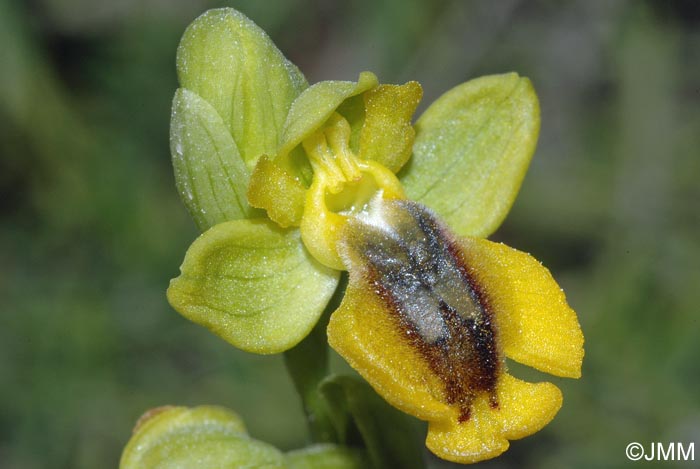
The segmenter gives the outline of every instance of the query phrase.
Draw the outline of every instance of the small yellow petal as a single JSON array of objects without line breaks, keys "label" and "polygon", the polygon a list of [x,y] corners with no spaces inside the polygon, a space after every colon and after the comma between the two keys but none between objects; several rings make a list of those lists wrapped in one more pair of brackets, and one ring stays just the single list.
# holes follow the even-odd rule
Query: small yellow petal
[{"label": "small yellow petal", "polygon": [[249,203],[254,207],[266,210],[269,218],[283,227],[298,226],[303,212],[304,202],[306,195],[306,187],[298,180],[268,158],[264,154],[258,161],[253,171],[247,193]]},{"label": "small yellow petal", "polygon": [[579,378],[584,353],[583,346],[584,339],[575,313],[567,304],[564,293],[546,268],[528,254],[516,250],[505,245],[478,238],[460,238],[464,262],[483,287],[493,310],[501,345],[505,355],[516,361],[545,372],[564,377]]},{"label": "small yellow petal", "polygon": [[422,88],[418,82],[409,82],[403,85],[381,85],[367,92],[363,95],[366,111],[366,117],[360,133],[360,151],[363,158],[379,162],[396,174],[410,157],[416,132],[411,124],[411,119],[422,96]]}]

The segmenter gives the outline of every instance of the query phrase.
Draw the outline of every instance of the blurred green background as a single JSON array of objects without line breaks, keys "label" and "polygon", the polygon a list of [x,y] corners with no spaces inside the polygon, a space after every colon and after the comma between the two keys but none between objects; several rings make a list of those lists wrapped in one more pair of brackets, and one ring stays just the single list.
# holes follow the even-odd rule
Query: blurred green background
[{"label": "blurred green background", "polygon": [[[538,149],[513,211],[495,237],[534,255],[553,271],[577,311],[587,340],[583,379],[554,381],[564,389],[565,405],[552,424],[535,436],[514,443],[507,454],[482,466],[539,468],[632,466],[623,455],[627,442],[694,442],[700,456],[700,1],[559,1],[358,0],[351,2],[316,0],[270,1],[54,0],[0,1],[0,429],[0,467],[7,469],[115,467],[134,422],[145,409],[164,404],[222,404],[241,412],[253,435],[287,449],[303,446],[306,437],[301,410],[279,357],[247,356],[179,316],[167,305],[164,292],[197,232],[178,199],[169,162],[168,135],[170,101],[176,86],[174,54],[185,25],[208,7],[234,5],[267,30],[286,55],[301,67],[311,83],[324,79],[354,79],[361,70],[374,70],[383,82],[421,81],[426,92],[421,109],[449,88],[475,76],[514,70],[532,79],[542,102],[542,130]],[[432,467],[452,467],[432,459]]]}]

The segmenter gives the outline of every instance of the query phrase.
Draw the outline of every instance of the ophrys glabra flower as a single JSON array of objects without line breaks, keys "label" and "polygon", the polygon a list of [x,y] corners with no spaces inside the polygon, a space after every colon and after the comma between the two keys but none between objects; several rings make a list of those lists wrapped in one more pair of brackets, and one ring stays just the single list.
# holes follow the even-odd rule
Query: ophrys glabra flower
[{"label": "ophrys glabra flower", "polygon": [[286,351],[304,338],[314,326],[336,288],[341,270],[348,270],[351,278],[341,305],[331,318],[328,340],[384,398],[402,410],[430,422],[427,446],[441,457],[467,463],[501,454],[510,440],[532,434],[550,421],[561,405],[561,394],[554,385],[524,383],[506,373],[505,357],[560,376],[577,377],[580,373],[583,339],[577,320],[548,271],[528,255],[483,239],[497,228],[512,204],[535,147],[539,126],[538,102],[529,81],[514,74],[483,77],[453,88],[429,107],[413,127],[410,121],[422,94],[419,84],[381,85],[373,74],[364,71],[356,82],[326,81],[308,87],[301,73],[284,58],[260,29],[233,9],[210,10],[189,27],[178,50],[178,70],[181,86],[174,100],[171,141],[180,195],[204,233],[194,242],[167,294],[171,304],[184,316],[207,327],[237,347],[260,354]]}]

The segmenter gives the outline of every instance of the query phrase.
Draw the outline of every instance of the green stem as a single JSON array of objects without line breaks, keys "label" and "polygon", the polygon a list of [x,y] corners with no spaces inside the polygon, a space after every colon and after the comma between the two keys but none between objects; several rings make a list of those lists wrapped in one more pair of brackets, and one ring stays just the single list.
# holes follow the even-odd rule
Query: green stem
[{"label": "green stem", "polygon": [[285,364],[297,391],[301,398],[311,438],[315,442],[340,443],[338,433],[333,423],[330,410],[327,402],[319,392],[319,383],[329,375],[328,348],[326,329],[331,313],[337,308],[343,298],[347,282],[347,274],[343,273],[336,291],[313,330],[305,339],[296,346],[284,353]]}]

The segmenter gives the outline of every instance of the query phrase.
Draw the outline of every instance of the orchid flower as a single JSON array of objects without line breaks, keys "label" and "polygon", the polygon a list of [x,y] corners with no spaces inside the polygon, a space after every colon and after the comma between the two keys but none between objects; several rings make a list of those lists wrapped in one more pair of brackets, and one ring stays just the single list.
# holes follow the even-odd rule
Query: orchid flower
[{"label": "orchid flower", "polygon": [[[530,81],[513,73],[481,77],[457,86],[433,102],[413,125],[412,118],[423,93],[419,83],[381,84],[373,73],[362,71],[357,81],[323,81],[309,86],[300,71],[286,59],[259,27],[231,8],[208,11],[189,26],[177,51],[179,85],[173,102],[171,144],[177,186],[182,199],[202,232],[187,252],[178,277],[171,281],[167,298],[177,311],[244,351],[269,354],[291,350],[311,332],[335,293],[343,300],[330,317],[327,342],[391,405],[429,423],[426,446],[440,458],[467,463],[494,457],[508,449],[508,441],[530,435],[550,422],[562,405],[562,394],[553,383],[527,383],[508,374],[506,358],[557,376],[579,378],[583,356],[583,336],[575,314],[549,271],[529,255],[485,238],[497,229],[512,205],[533,154],[539,130],[539,103]],[[347,287],[338,281],[345,270],[349,275]]]}]

